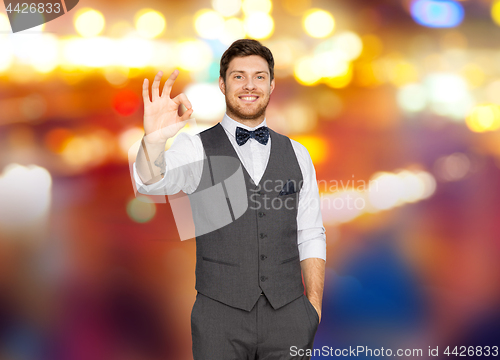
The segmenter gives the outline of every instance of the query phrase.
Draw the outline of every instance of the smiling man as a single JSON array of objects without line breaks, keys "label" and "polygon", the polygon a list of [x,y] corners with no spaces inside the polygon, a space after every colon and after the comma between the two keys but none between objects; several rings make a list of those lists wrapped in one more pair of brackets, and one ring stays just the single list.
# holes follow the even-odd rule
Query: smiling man
[{"label": "smiling man", "polygon": [[[196,288],[198,292],[191,316],[194,360],[277,359],[310,359],[293,355],[291,349],[311,349],[320,320],[326,259],[326,243],[314,166],[306,149],[299,143],[268,128],[265,117],[266,109],[275,86],[273,57],[270,50],[255,40],[244,39],[234,42],[221,57],[219,86],[226,99],[226,113],[221,121],[214,126],[194,136],[183,133],[179,134],[168,151],[164,151],[166,140],[176,134],[193,112],[191,104],[183,93],[170,99],[170,91],[179,71],[174,71],[165,84],[161,96],[159,90],[162,73],[157,74],[152,86],[152,100],[150,100],[148,79],[143,84],[145,134],[134,167],[134,178],[140,193],[154,193],[160,189],[167,194],[175,194],[181,190],[193,197],[214,186],[225,182],[224,171],[213,170],[216,158],[233,158],[241,165],[244,195],[252,205],[237,217],[233,199],[223,185],[232,219],[228,224],[196,236]],[[196,228],[210,216],[222,216],[223,211],[207,204],[204,209],[195,208],[192,201],[193,212]],[[178,116],[178,107],[182,104],[188,109],[182,116]]]}]

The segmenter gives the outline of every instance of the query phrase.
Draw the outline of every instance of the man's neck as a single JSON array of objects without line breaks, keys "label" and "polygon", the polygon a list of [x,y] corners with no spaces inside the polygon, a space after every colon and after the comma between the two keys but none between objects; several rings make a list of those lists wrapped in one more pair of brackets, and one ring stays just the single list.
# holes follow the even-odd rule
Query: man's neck
[{"label": "man's neck", "polygon": [[255,119],[244,119],[240,118],[229,112],[226,112],[227,116],[235,121],[244,125],[252,128],[255,127],[259,125],[263,122],[265,118],[265,114]]}]

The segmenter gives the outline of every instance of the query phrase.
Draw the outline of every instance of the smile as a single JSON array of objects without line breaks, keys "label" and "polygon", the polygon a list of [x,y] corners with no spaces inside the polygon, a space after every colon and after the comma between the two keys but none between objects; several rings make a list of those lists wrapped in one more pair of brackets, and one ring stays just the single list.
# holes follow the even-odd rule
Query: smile
[{"label": "smile", "polygon": [[258,98],[258,96],[250,95],[252,96],[241,96],[238,98],[246,102],[253,102],[257,100]]}]

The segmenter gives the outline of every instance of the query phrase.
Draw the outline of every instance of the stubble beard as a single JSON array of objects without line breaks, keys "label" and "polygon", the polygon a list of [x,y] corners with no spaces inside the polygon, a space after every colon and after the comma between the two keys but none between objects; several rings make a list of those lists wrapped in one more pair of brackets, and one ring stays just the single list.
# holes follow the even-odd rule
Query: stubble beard
[{"label": "stubble beard", "polygon": [[267,99],[264,99],[265,103],[261,106],[253,113],[249,113],[243,112],[242,108],[238,105],[233,103],[233,98],[228,98],[226,90],[225,101],[226,99],[226,106],[230,117],[236,117],[240,119],[249,120],[253,120],[257,119],[262,116],[265,112],[270,100],[270,96],[267,96]]}]

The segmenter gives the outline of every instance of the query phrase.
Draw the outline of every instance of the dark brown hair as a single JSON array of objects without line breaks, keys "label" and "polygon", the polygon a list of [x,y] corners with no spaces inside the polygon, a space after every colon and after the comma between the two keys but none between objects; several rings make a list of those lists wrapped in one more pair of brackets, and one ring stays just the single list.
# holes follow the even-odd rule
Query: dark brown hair
[{"label": "dark brown hair", "polygon": [[272,81],[274,77],[274,60],[271,51],[266,47],[262,45],[259,41],[251,39],[239,39],[232,43],[230,47],[225,51],[221,58],[220,65],[220,75],[226,82],[226,73],[230,63],[233,58],[238,57],[243,57],[247,56],[256,55],[260,56],[266,60],[268,64],[270,72],[270,81]]}]

